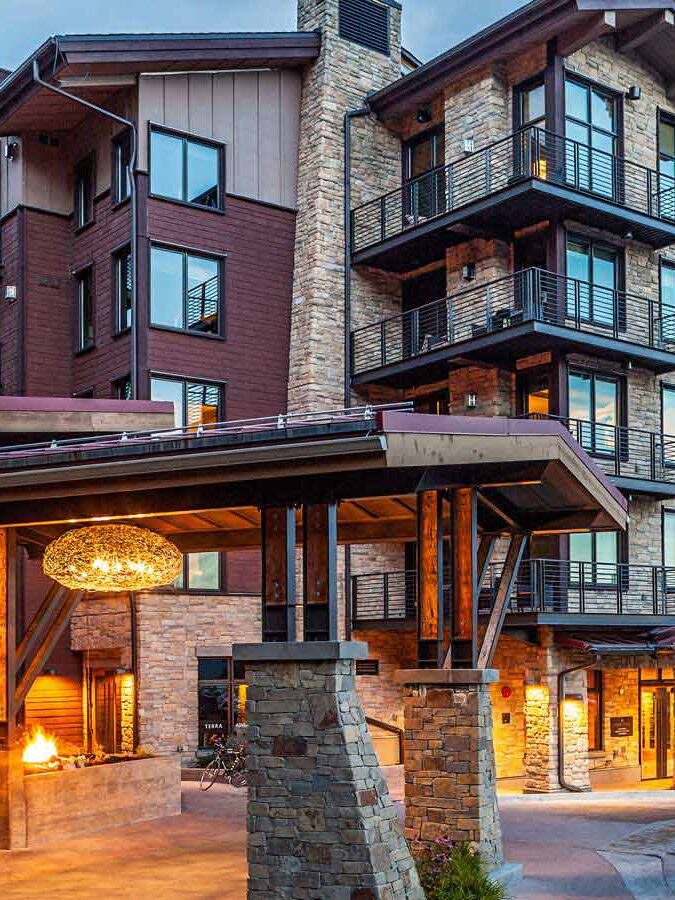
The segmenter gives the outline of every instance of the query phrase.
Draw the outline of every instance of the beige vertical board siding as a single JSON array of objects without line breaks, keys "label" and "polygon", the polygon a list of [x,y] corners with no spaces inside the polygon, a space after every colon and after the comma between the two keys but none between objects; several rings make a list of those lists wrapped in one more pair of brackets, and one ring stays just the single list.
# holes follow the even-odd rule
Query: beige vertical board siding
[{"label": "beige vertical board siding", "polygon": [[22,188],[24,164],[23,155],[23,146],[20,146],[18,157],[12,161],[5,158],[5,148],[8,140],[19,140],[16,138],[0,138],[0,215],[3,215],[19,203],[22,195]]},{"label": "beige vertical board siding", "polygon": [[234,173],[234,193],[252,197],[258,197],[258,137],[259,108],[258,103],[258,73],[247,72],[235,75],[234,96],[235,101],[234,112],[234,121],[235,129],[234,136],[235,150]]},{"label": "beige vertical board siding", "polygon": [[300,73],[292,70],[246,71],[234,73],[141,77],[139,103],[140,115],[139,166],[144,169],[148,168],[147,123],[153,122],[223,142],[226,147],[226,192],[254,199],[291,207],[296,206],[296,191],[300,117]]}]

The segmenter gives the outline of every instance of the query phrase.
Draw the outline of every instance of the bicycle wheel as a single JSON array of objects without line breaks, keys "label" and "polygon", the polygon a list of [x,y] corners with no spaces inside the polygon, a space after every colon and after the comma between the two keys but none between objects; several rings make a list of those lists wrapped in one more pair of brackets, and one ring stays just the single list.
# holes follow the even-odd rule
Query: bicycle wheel
[{"label": "bicycle wheel", "polygon": [[230,779],[230,783],[236,788],[242,788],[247,786],[247,775],[246,771],[240,771],[233,774]]},{"label": "bicycle wheel", "polygon": [[203,772],[200,779],[200,784],[201,790],[206,791],[223,775],[225,771],[219,759],[213,759],[206,767]]}]

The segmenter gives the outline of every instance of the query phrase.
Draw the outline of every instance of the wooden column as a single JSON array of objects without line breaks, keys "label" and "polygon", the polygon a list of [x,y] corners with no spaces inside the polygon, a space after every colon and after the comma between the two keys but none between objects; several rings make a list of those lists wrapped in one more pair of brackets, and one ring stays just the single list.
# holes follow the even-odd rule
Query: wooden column
[{"label": "wooden column", "polygon": [[337,562],[337,504],[332,503],[308,504],[303,506],[303,640],[308,641],[338,641]]},{"label": "wooden column", "polygon": [[262,603],[263,641],[283,642],[296,640],[296,600],[295,555],[296,536],[295,509],[291,507],[271,507],[262,509]]},{"label": "wooden column", "polygon": [[17,849],[26,847],[25,803],[23,789],[23,766],[21,760],[21,749],[18,745],[17,718],[18,709],[15,698],[17,666],[16,662],[17,634],[17,575],[16,532],[2,527],[0,531],[0,849]]},{"label": "wooden column", "polygon": [[452,504],[451,508],[452,524],[451,546],[452,550],[452,589],[453,631],[451,647],[452,668],[475,668],[477,655],[477,604],[478,596],[477,573],[477,506],[475,488],[457,488],[452,491]]},{"label": "wooden column", "polygon": [[442,656],[443,622],[443,540],[442,517],[442,494],[437,491],[425,491],[418,494],[417,503],[417,551],[418,663],[421,668],[435,668],[441,666]]}]

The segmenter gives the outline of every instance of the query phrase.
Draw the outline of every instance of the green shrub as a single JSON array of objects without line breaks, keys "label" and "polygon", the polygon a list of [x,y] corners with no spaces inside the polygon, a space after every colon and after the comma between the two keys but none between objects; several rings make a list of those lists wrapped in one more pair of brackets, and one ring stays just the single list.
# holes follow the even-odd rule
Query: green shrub
[{"label": "green shrub", "polygon": [[450,841],[442,838],[436,841],[434,847],[418,859],[417,867],[427,900],[507,900],[507,896],[502,885],[490,878],[478,854],[467,843],[455,845]]}]

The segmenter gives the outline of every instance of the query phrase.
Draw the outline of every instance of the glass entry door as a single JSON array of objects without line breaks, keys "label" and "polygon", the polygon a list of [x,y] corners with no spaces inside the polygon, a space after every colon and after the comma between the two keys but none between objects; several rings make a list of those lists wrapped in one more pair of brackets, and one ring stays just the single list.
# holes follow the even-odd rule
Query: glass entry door
[{"label": "glass entry door", "polygon": [[671,746],[671,735],[673,724],[673,689],[669,687],[648,687],[642,686],[640,699],[641,707],[641,758],[642,776],[643,780],[673,777],[673,756]]}]

